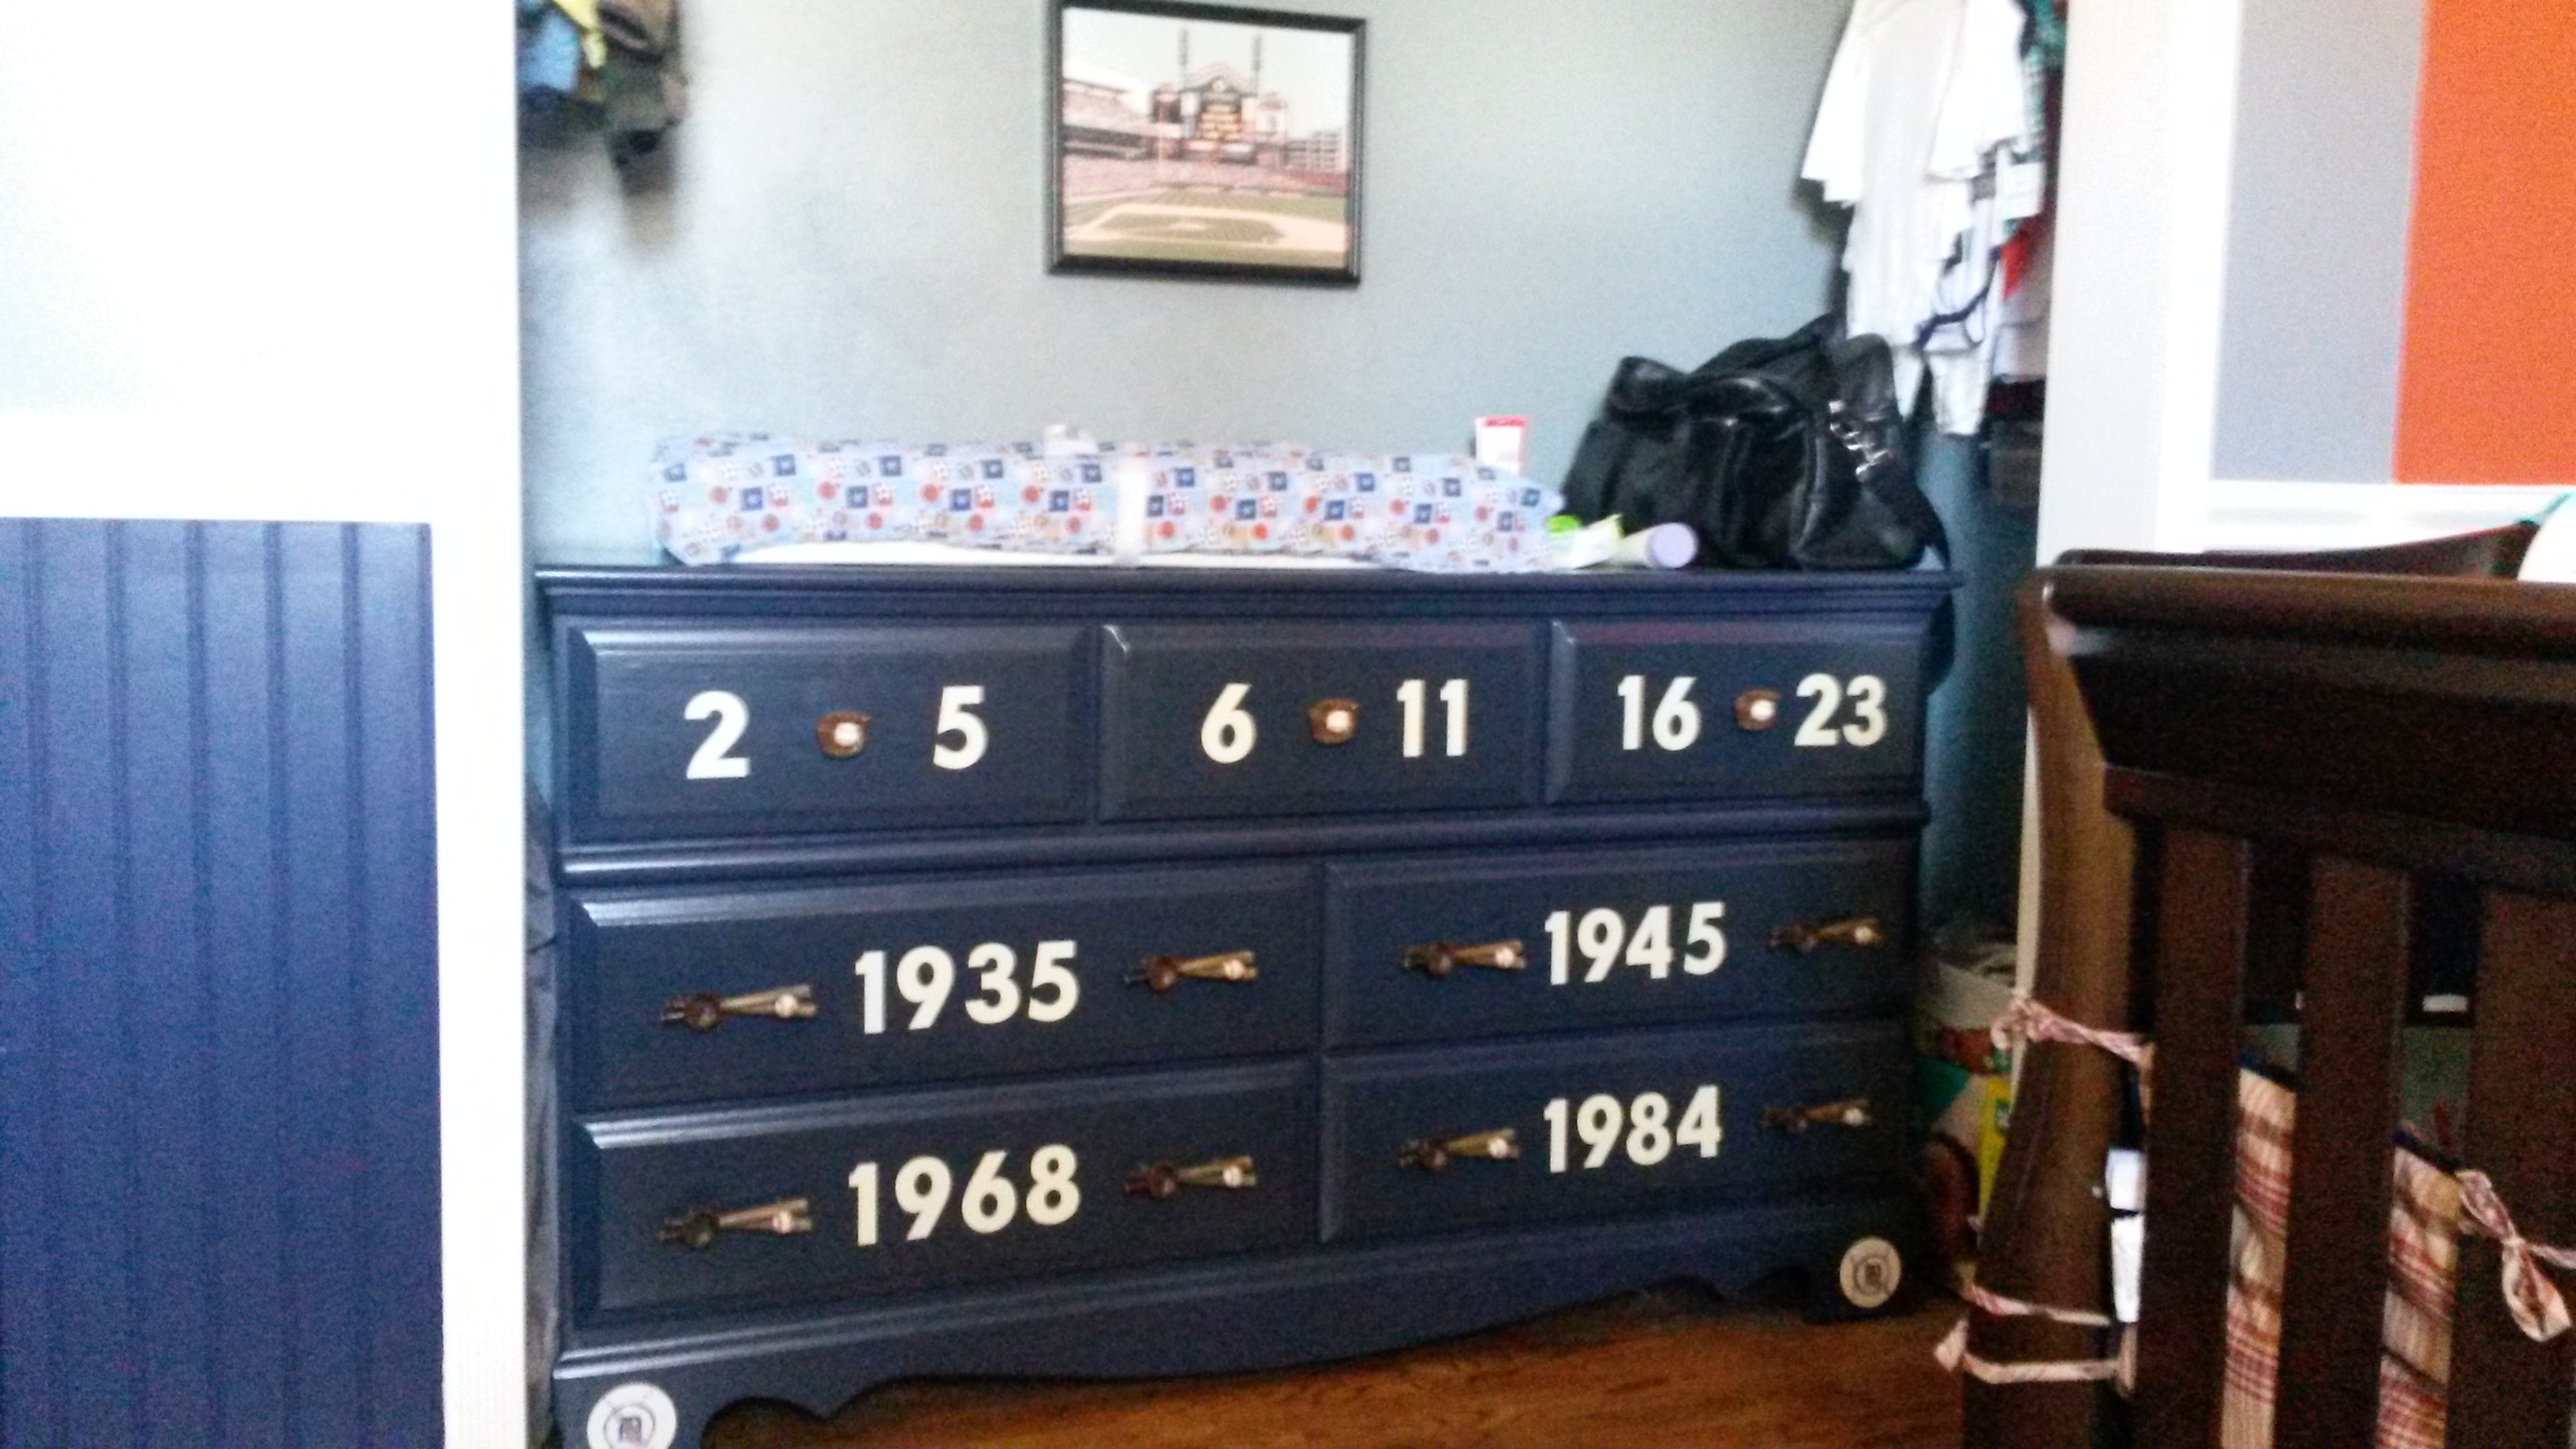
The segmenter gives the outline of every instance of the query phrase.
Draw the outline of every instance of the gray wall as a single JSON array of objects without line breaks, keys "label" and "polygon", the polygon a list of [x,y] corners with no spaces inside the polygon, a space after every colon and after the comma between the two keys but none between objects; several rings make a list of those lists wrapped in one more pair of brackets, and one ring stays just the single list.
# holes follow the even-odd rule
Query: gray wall
[{"label": "gray wall", "polygon": [[1931,814],[1923,839],[1920,897],[1927,930],[1959,917],[1997,925],[2011,921],[2017,908],[2027,701],[2015,617],[2016,591],[2030,570],[2036,547],[2036,514],[1995,501],[1986,484],[1982,450],[1974,440],[1949,437],[1925,426],[1917,434],[1917,477],[1945,522],[1956,555],[1950,565],[1960,576],[1949,624],[1954,652],[1946,677],[1926,702],[1926,795]]},{"label": "gray wall", "polygon": [[1318,7],[1367,19],[1362,284],[1351,290],[1048,275],[1043,269],[1046,0],[730,0],[687,10],[693,114],[676,132],[671,185],[624,195],[594,135],[522,147],[522,322],[530,551],[540,561],[649,559],[639,479],[658,438],[720,427],[937,439],[1030,437],[1057,420],[1117,438],[1282,439],[1366,449],[1461,447],[1476,413],[1530,413],[1535,475],[1558,478],[1617,358],[1634,351],[1689,366],[1738,336],[1785,332],[1826,305],[1837,237],[1793,185],[1817,90],[1846,7],[1840,0],[1625,0],[1613,7],[1534,0],[1348,0]]},{"label": "gray wall", "polygon": [[2245,0],[2213,467],[2218,478],[2386,482],[2391,481],[2424,0]]}]

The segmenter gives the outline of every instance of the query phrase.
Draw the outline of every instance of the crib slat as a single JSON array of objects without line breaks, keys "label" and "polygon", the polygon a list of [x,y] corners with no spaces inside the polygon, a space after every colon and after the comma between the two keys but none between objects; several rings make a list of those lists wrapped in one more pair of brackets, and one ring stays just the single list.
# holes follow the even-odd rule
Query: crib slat
[{"label": "crib slat", "polygon": [[2333,857],[2315,860],[2302,985],[2298,1104],[2294,1132],[2275,1443],[2282,1449],[2347,1449],[2372,1442],[2377,1414],[2390,1204],[2389,1141],[2397,1116],[2397,1027],[2405,1010],[2410,973],[2410,882],[2401,872]]},{"label": "crib slat", "polygon": [[[2576,1241],[2576,1076],[2567,1058],[2576,1037],[2576,902],[2496,891],[2488,898],[2477,982],[2465,1151],[2469,1165],[2486,1170],[2527,1239],[2564,1245]],[[2497,1245],[2471,1236],[2461,1242],[2447,1442],[2456,1449],[2567,1442],[2576,1335],[2536,1344],[2516,1328],[2499,1293]]]},{"label": "crib slat", "polygon": [[2176,826],[2164,831],[2153,977],[2154,1035],[2153,1098],[2147,1142],[2147,1222],[2136,1396],[2142,1443],[2163,1446],[2204,1446],[2215,1442],[2225,1344],[2225,1315],[2234,1155],[2235,1067],[2245,959],[2246,849],[2231,837]]}]

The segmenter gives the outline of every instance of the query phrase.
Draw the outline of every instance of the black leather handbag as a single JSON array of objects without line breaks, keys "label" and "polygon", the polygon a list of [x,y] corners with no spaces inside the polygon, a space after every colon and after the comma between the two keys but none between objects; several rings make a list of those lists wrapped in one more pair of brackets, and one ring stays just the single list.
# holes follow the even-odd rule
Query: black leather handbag
[{"label": "black leather handbag", "polygon": [[1786,338],[1741,340],[1688,373],[1643,357],[1624,358],[1613,377],[1599,418],[1585,431],[1564,485],[1567,510],[1588,521],[1617,513],[1628,531],[1665,523],[1686,523],[1700,539],[1698,563],[1718,567],[1815,570],[1912,568],[1929,548],[1948,558],[1948,543],[1938,515],[1914,481],[1904,422],[1895,402],[1889,347],[1874,334],[1843,340],[1837,320],[1828,314]]}]

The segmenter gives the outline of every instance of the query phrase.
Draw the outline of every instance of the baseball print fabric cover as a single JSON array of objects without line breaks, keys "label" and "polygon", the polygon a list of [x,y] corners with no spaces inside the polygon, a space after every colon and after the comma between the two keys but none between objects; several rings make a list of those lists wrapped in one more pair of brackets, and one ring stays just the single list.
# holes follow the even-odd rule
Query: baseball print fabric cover
[{"label": "baseball print fabric cover", "polygon": [[673,557],[688,564],[727,563],[750,551],[790,544],[857,542],[941,543],[1040,555],[1286,555],[1346,559],[1426,572],[1520,572],[1546,567],[1544,520],[1560,506],[1556,491],[1460,454],[1354,454],[1275,444],[1220,446],[1173,443],[1052,454],[1041,443],[917,444],[862,440],[816,441],[749,433],[710,435],[664,443],[651,464],[647,488],[655,539]]}]

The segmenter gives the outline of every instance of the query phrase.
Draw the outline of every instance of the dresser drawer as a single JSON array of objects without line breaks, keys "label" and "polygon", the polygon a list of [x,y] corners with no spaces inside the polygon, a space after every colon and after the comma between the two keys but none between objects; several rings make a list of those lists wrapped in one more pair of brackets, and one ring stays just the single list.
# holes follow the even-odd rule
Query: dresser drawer
[{"label": "dresser drawer", "polygon": [[[605,1311],[705,1302],[784,1302],[971,1283],[1314,1242],[1316,1201],[1313,1068],[1301,1062],[1222,1070],[1061,1080],[1019,1086],[881,1095],[816,1106],[592,1121],[576,1128],[567,1213],[575,1225],[576,1284],[587,1306]],[[784,1225],[803,1229],[776,1233],[778,1212],[802,1206]],[[744,1214],[743,1227],[713,1226],[727,1212]]]},{"label": "dresser drawer", "polygon": [[1547,799],[1569,803],[1836,793],[1917,788],[1922,723],[1921,674],[1925,644],[1919,621],[1742,620],[1558,622],[1551,647],[1551,739]]},{"label": "dresser drawer", "polygon": [[1536,799],[1540,701],[1533,629],[1515,622],[1294,627],[1272,624],[1118,625],[1107,632],[1103,678],[1102,812],[1109,819],[1427,809],[1528,804]]},{"label": "dresser drawer", "polygon": [[[1903,1144],[1907,1055],[1900,1025],[1883,1023],[1648,1033],[1422,1052],[1328,1062],[1325,1081],[1326,1153],[1337,1187],[1325,1223],[1331,1238],[1426,1234],[1479,1224],[1538,1222],[1671,1207],[1898,1171]],[[1512,1157],[1480,1155],[1508,1130]],[[1858,1126],[1840,1120],[1844,1103],[1863,1103]]]},{"label": "dresser drawer", "polygon": [[[1318,1000],[1316,868],[1305,865],[932,878],[879,885],[578,895],[568,913],[566,1042],[577,1106],[610,1107],[1293,1050],[1312,1046]],[[797,988],[787,1009],[811,1015],[775,1015],[776,992]]]},{"label": "dresser drawer", "polygon": [[567,828],[573,841],[795,834],[935,825],[1059,822],[1081,818],[1088,807],[1087,658],[1091,630],[1071,625],[957,626],[580,627],[562,643],[568,687],[561,746]]},{"label": "dresser drawer", "polygon": [[1485,854],[1336,864],[1328,870],[1326,971],[1330,1042],[1363,1044],[1436,1040],[1577,1027],[1901,1008],[1911,989],[1902,951],[1909,938],[1914,851],[1908,838]]}]

